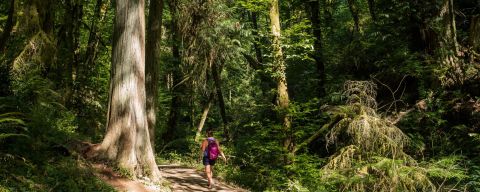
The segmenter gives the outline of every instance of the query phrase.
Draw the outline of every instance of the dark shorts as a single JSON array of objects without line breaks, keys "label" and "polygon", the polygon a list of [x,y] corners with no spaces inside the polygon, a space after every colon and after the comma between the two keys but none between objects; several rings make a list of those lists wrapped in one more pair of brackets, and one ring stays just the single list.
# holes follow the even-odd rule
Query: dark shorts
[{"label": "dark shorts", "polygon": [[203,165],[207,166],[205,165],[211,165],[211,166],[215,165],[216,161],[217,160],[211,160],[207,157],[209,156],[204,156],[203,159]]}]

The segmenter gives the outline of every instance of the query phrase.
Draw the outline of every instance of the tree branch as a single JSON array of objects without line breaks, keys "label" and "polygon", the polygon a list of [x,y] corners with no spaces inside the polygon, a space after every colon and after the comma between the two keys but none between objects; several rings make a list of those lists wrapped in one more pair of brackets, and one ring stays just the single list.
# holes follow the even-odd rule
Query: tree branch
[{"label": "tree branch", "polygon": [[334,126],[341,120],[345,117],[342,115],[337,115],[327,124],[325,124],[318,130],[306,140],[300,144],[294,149],[293,153],[297,153],[296,152],[304,147],[305,147],[312,142],[329,130]]}]

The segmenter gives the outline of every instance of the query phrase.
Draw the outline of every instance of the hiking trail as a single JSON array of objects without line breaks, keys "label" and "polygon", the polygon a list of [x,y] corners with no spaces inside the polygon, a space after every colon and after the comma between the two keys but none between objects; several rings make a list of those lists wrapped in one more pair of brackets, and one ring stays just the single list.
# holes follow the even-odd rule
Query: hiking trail
[{"label": "hiking trail", "polygon": [[[230,192],[246,192],[247,190],[231,185],[230,185],[215,178],[215,187],[208,189],[208,183],[203,172],[201,172],[193,168],[172,164],[165,165],[159,165],[159,168],[164,179],[170,183],[168,185],[173,192],[188,191],[207,191]],[[158,186],[154,185],[143,179],[139,179],[137,182],[124,177],[115,172],[104,164],[97,163],[92,165],[96,171],[96,176],[113,187],[117,190],[122,192],[126,191],[131,192],[156,192],[171,191]]]}]

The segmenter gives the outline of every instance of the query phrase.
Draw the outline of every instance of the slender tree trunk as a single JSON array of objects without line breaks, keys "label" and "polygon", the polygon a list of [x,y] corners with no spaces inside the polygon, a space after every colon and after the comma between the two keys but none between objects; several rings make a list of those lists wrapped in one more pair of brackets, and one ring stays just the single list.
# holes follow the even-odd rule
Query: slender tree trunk
[{"label": "slender tree trunk", "polygon": [[459,46],[457,40],[456,29],[455,16],[453,4],[453,0],[444,0],[443,4],[442,5],[440,13],[440,17],[442,18],[443,26],[443,34],[445,41],[444,39],[446,45],[454,49],[456,55],[458,52]]},{"label": "slender tree trunk", "polygon": [[325,69],[323,60],[322,43],[322,37],[320,21],[319,16],[320,7],[319,6],[319,2],[318,0],[316,1],[311,1],[309,2],[310,12],[310,18],[312,25],[312,30],[314,38],[314,53],[313,58],[315,59],[318,77],[318,97],[322,98],[325,94],[325,90],[324,86],[325,82]]},{"label": "slender tree trunk", "polygon": [[469,33],[469,43],[473,50],[478,51],[480,51],[480,15],[477,15],[472,17],[471,22]]},{"label": "slender tree trunk", "polygon": [[216,91],[217,99],[219,106],[220,112],[223,122],[223,135],[226,141],[230,140],[229,136],[228,125],[228,120],[226,114],[225,102],[224,99],[222,91],[221,84],[220,74],[221,72],[215,61],[213,62],[212,63],[212,74],[214,81]]},{"label": "slender tree trunk", "polygon": [[92,71],[93,66],[97,57],[98,49],[98,47],[100,43],[100,37],[98,31],[98,27],[97,23],[102,23],[106,15],[107,9],[110,3],[110,0],[105,1],[101,0],[97,0],[94,15],[92,21],[90,25],[90,30],[84,62],[84,66],[79,68],[78,74],[82,77],[87,77]]},{"label": "slender tree trunk", "polygon": [[325,21],[327,28],[330,28],[332,26],[333,20],[333,13],[335,9],[334,6],[334,0],[323,0],[323,10]]},{"label": "slender tree trunk", "polygon": [[442,18],[441,21],[442,26],[441,30],[440,47],[440,59],[443,65],[449,69],[446,74],[447,78],[441,80],[444,85],[452,85],[456,84],[459,85],[463,84],[463,79],[464,73],[462,64],[460,60],[458,59],[459,47],[457,40],[456,31],[455,17],[453,4],[453,0],[444,0],[441,7],[439,16]]},{"label": "slender tree trunk", "polygon": [[373,21],[374,22],[378,21],[377,20],[375,4],[375,0],[367,0],[369,10],[371,17]]},{"label": "slender tree trunk", "polygon": [[155,133],[156,123],[157,105],[156,107],[157,99],[157,90],[159,78],[159,70],[160,62],[161,42],[162,26],[163,4],[163,0],[150,0],[149,14],[147,30],[146,59],[146,101],[147,119],[150,136],[151,143],[155,148]]},{"label": "slender tree trunk", "polygon": [[252,35],[254,36],[254,43],[253,43],[255,51],[256,58],[259,63],[263,63],[263,60],[262,51],[260,47],[260,41],[258,24],[258,20],[257,16],[258,12],[251,12],[251,20],[253,27]]},{"label": "slender tree trunk", "polygon": [[60,44],[63,62],[65,65],[63,70],[59,71],[61,73],[66,73],[62,76],[64,77],[65,95],[65,100],[68,107],[72,104],[72,97],[74,94],[74,81],[76,80],[77,72],[80,60],[80,54],[79,50],[80,40],[80,27],[81,21],[83,14],[83,7],[82,3],[77,0],[66,0],[66,5],[64,19],[64,30],[60,38]]},{"label": "slender tree trunk", "polygon": [[177,0],[169,0],[168,3],[172,19],[171,21],[172,41],[172,53],[174,60],[173,65],[172,75],[172,79],[173,85],[171,89],[172,97],[171,103],[170,110],[167,123],[167,130],[162,136],[163,141],[166,142],[173,140],[174,138],[179,116],[181,92],[180,92],[183,87],[183,83],[181,81],[182,76],[180,71],[181,63],[180,47],[179,46],[181,39],[180,30],[178,24],[178,4]]},{"label": "slender tree trunk", "polygon": [[94,156],[115,161],[119,167],[135,175],[144,174],[148,175],[152,180],[157,181],[160,179],[160,173],[156,164],[148,130],[147,116],[146,112],[145,79],[145,41],[144,0],[116,0],[113,46],[109,107],[107,118],[107,131],[104,139],[101,144],[94,147]]},{"label": "slender tree trunk", "polygon": [[73,49],[74,55],[72,64],[73,70],[72,79],[74,82],[77,81],[78,74],[80,65],[79,64],[81,59],[80,50],[81,37],[80,30],[82,24],[83,10],[83,2],[79,0],[76,0],[73,9],[73,16],[74,20],[73,25],[74,25],[73,30]]},{"label": "slender tree trunk", "polygon": [[359,34],[360,32],[360,19],[358,6],[356,0],[349,0],[347,1],[348,3],[349,9],[353,18],[354,24],[354,34]]},{"label": "slender tree trunk", "polygon": [[8,13],[8,17],[5,25],[4,30],[1,36],[0,37],[0,50],[2,53],[6,45],[8,38],[9,38],[13,28],[15,21],[15,0],[11,0],[10,3],[10,7]]},{"label": "slender tree trunk", "polygon": [[198,142],[201,135],[201,132],[205,123],[206,120],[211,106],[213,101],[214,96],[214,92],[213,92],[209,95],[207,103],[204,105],[202,115],[199,123],[197,127],[197,133],[196,131],[195,141]]},{"label": "slender tree trunk", "polygon": [[285,67],[281,45],[281,31],[279,13],[279,9],[278,0],[271,0],[271,5],[269,13],[270,17],[271,32],[273,37],[272,43],[273,61],[273,66],[274,78],[277,82],[277,105],[279,112],[279,118],[282,124],[284,130],[284,134],[283,147],[286,152],[284,160],[287,165],[292,163],[294,156],[293,151],[295,147],[294,146],[293,135],[291,127],[291,119],[287,112],[289,105],[289,97],[287,89],[287,82],[285,72]]}]

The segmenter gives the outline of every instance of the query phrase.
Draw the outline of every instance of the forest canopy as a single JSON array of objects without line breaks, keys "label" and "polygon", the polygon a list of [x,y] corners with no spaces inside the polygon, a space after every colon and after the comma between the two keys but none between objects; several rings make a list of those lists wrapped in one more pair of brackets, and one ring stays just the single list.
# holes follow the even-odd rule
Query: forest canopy
[{"label": "forest canopy", "polygon": [[124,176],[134,180],[144,178],[160,183],[165,181],[157,165],[176,163],[200,169],[202,165],[197,162],[201,141],[205,138],[205,129],[212,129],[228,158],[228,163],[218,165],[215,171],[219,178],[251,191],[480,191],[480,0],[294,0],[288,1],[272,0],[4,0],[0,4],[0,191],[113,191],[112,187],[95,177],[91,162],[103,162]]}]

